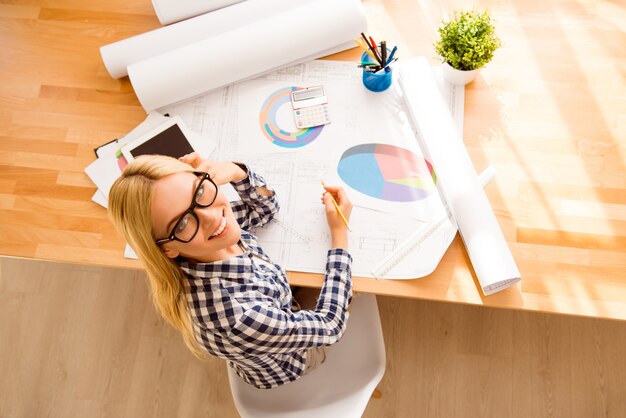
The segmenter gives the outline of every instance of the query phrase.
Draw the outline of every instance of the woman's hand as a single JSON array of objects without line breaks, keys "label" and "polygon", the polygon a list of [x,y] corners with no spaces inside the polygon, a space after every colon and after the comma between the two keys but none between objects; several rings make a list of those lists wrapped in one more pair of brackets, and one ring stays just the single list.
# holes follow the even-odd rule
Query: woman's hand
[{"label": "woman's hand", "polygon": [[241,167],[231,162],[222,162],[203,159],[198,153],[194,152],[178,158],[183,162],[188,164],[198,171],[210,173],[209,174],[212,180],[218,185],[226,184],[230,182],[237,182],[246,178],[247,174]]},{"label": "woman's hand", "polygon": [[331,247],[348,249],[348,231],[347,227],[333,202],[333,197],[346,221],[349,221],[352,209],[352,205],[342,187],[334,186],[329,186],[323,185],[326,191],[322,196],[322,201],[325,206],[326,215],[331,235]]}]

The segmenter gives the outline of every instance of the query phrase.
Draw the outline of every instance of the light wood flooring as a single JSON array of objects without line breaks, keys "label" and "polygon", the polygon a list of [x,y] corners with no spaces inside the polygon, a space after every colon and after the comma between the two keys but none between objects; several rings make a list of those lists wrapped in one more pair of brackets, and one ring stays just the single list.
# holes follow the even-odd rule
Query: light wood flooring
[{"label": "light wood flooring", "polygon": [[[59,417],[185,417],[237,417],[231,396],[224,363],[218,360],[202,363],[187,352],[178,334],[158,318],[150,302],[147,287],[142,272],[8,258],[0,258],[0,418]],[[378,297],[387,351],[387,371],[379,387],[383,398],[370,400],[364,417],[626,417],[626,322],[570,317],[428,301]]]}]

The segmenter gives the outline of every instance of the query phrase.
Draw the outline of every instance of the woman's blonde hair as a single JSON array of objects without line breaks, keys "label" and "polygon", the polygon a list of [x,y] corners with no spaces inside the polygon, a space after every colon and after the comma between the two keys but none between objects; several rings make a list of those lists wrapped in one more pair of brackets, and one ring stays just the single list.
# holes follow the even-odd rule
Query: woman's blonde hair
[{"label": "woman's blonde hair", "polygon": [[155,241],[152,228],[151,209],[154,182],[171,174],[193,171],[192,167],[176,159],[164,156],[151,155],[139,157],[127,165],[121,177],[116,180],[109,192],[108,211],[113,223],[131,246],[145,266],[152,292],[153,302],[163,318],[182,333],[185,344],[198,358],[205,358],[206,354],[196,340],[185,295],[185,274],[175,261],[165,256]]}]

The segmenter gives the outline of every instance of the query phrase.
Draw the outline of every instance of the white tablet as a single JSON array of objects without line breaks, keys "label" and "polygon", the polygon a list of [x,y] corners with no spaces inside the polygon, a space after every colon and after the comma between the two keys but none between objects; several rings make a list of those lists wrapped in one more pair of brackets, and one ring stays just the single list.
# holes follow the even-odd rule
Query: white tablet
[{"label": "white tablet", "polygon": [[122,153],[128,162],[133,160],[140,155],[153,154],[165,155],[178,158],[184,155],[196,151],[190,142],[190,138],[192,138],[192,134],[179,116],[174,116],[141,136],[121,149]]}]

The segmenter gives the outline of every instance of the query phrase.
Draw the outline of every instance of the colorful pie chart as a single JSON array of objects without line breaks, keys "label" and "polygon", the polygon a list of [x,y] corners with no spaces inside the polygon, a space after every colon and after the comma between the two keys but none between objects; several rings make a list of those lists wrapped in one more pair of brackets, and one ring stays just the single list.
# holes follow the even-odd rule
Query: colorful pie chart
[{"label": "colorful pie chart", "polygon": [[281,125],[279,121],[278,113],[282,106],[289,106],[291,109],[291,92],[298,89],[298,87],[293,86],[279,89],[271,94],[264,102],[261,107],[259,118],[260,126],[262,132],[269,141],[278,146],[286,148],[297,148],[305,146],[315,140],[321,132],[324,126],[319,126],[301,129],[297,129],[294,122],[294,130]]},{"label": "colorful pie chart", "polygon": [[386,144],[369,143],[355,146],[350,148],[343,153],[338,164],[338,173],[341,179],[349,186],[359,192],[371,197],[392,202],[412,202],[427,198],[435,191],[436,176],[430,163],[422,157],[406,149]]}]

